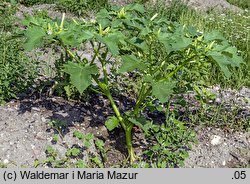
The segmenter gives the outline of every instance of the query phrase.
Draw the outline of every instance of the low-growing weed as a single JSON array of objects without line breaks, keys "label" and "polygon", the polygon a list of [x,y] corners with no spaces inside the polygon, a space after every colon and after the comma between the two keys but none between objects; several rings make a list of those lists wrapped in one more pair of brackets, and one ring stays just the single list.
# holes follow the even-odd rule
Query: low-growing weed
[{"label": "low-growing weed", "polygon": [[171,167],[179,167],[184,166],[184,161],[188,156],[188,150],[192,149],[191,143],[197,143],[196,133],[187,128],[184,123],[176,119],[172,113],[167,119],[165,123],[159,125],[150,123],[146,125],[147,126],[143,129],[147,129],[145,136],[150,140],[150,147],[144,153],[146,156],[146,160],[150,165],[150,167],[162,168]]},{"label": "low-growing weed", "polygon": [[[67,148],[64,156],[59,156],[57,149],[53,148],[53,146],[48,146],[46,150],[46,159],[42,161],[36,160],[34,162],[34,167],[42,166],[46,166],[54,168],[76,168],[99,167],[104,167],[104,163],[106,158],[106,148],[104,148],[104,143],[102,140],[96,139],[92,133],[84,134],[78,131],[73,132],[73,137],[77,138],[81,142],[78,144],[70,147],[66,146]],[[58,120],[54,120],[49,123],[49,126],[56,130],[53,134],[52,139],[54,141],[54,145],[60,141],[63,141],[64,137],[62,136],[58,136],[59,134],[61,135],[62,129],[64,129],[67,124],[63,121]],[[91,147],[95,147],[98,151],[95,153],[91,151]]]},{"label": "low-growing weed", "polygon": [[58,0],[56,3],[58,9],[64,12],[71,12],[79,16],[81,15],[85,15],[89,13],[89,11],[93,11],[97,12],[101,9],[104,8],[108,8],[109,6],[108,0]]}]

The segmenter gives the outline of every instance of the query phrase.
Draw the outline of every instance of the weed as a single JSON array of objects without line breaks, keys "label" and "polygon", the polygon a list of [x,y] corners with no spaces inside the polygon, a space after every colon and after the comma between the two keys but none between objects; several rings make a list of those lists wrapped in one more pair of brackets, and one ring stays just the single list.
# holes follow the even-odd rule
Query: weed
[{"label": "weed", "polygon": [[175,119],[174,114],[170,114],[165,123],[159,125],[150,123],[144,126],[144,131],[146,128],[146,137],[151,141],[151,146],[143,153],[146,155],[146,159],[152,167],[162,168],[171,167],[177,167],[184,166],[184,161],[188,156],[188,150],[191,150],[191,142],[197,143],[196,133],[186,128],[185,123]]},{"label": "weed", "polygon": [[47,3],[48,4],[52,4],[56,1],[58,0],[18,0],[16,1],[26,6],[32,6],[38,4],[42,4]]},{"label": "weed", "polygon": [[7,168],[7,165],[1,162],[0,163],[0,168]]},{"label": "weed", "polygon": [[108,0],[58,0],[56,4],[58,9],[64,12],[71,12],[79,16],[81,15],[85,15],[90,11],[99,11],[100,9],[109,7],[109,5]]},{"label": "weed", "polygon": [[[99,12],[95,21],[83,22],[74,21],[69,23],[65,22],[65,13],[59,26],[57,22],[49,20],[39,20],[36,25],[31,24],[30,20],[26,21],[28,28],[26,31],[27,40],[25,46],[29,51],[35,47],[42,47],[45,43],[56,42],[62,49],[62,53],[67,53],[71,58],[64,66],[64,72],[70,75],[70,81],[77,89],[81,94],[87,89],[93,89],[92,84],[93,79],[99,88],[93,92],[99,91],[107,97],[115,114],[109,117],[105,124],[109,131],[119,126],[125,130],[127,148],[131,163],[136,159],[132,145],[132,129],[134,125],[138,126],[143,125],[141,113],[146,107],[146,102],[150,95],[158,99],[164,104],[174,92],[179,90],[177,83],[180,81],[178,77],[183,69],[187,69],[192,66],[201,67],[207,64],[212,63],[220,69],[227,78],[231,75],[230,69],[238,66],[243,62],[241,57],[237,56],[237,49],[230,46],[224,37],[218,32],[214,31],[210,33],[202,34],[192,27],[183,26],[177,23],[172,23],[157,17],[157,13],[152,17],[145,17],[143,13],[145,12],[144,7],[138,4],[132,4],[120,9],[114,8],[111,12],[104,9]],[[107,69],[107,64],[113,62],[110,60],[112,56],[121,62],[116,70],[118,75],[124,73],[137,71],[141,80],[140,89],[137,95],[135,104],[133,108],[122,114],[113,98],[111,91],[110,78]],[[71,49],[90,42],[94,55],[91,59],[77,57]],[[102,70],[98,70],[97,61]]]},{"label": "weed", "polygon": [[[86,134],[84,134],[78,131],[73,132],[73,137],[74,137],[81,141],[81,143],[77,145],[73,145],[72,147],[68,147],[65,153],[65,157],[59,157],[58,152],[58,150],[53,148],[52,146],[48,146],[45,152],[46,152],[46,156],[47,158],[41,162],[39,160],[35,160],[34,163],[34,167],[42,166],[46,166],[54,168],[64,168],[68,167],[73,168],[99,167],[104,167],[104,160],[106,157],[106,150],[102,141],[98,139],[96,139],[95,144],[93,144],[94,142],[94,135],[90,133]],[[54,143],[56,143],[60,140],[63,140],[63,136],[58,136],[58,133],[62,134],[62,130],[65,129],[66,123],[62,121],[58,120],[54,120],[49,123],[49,125],[57,131],[52,135]],[[98,150],[100,151],[100,155],[94,153],[90,150],[91,146],[93,146],[95,145]],[[86,152],[85,156],[82,152]]]},{"label": "weed", "polygon": [[229,3],[237,6],[244,9],[250,9],[250,2],[247,0],[227,0],[228,3],[229,1]]},{"label": "weed", "polygon": [[37,67],[36,62],[30,60],[25,54],[20,51],[22,47],[21,40],[13,39],[11,34],[2,32],[0,32],[1,37],[0,38],[0,104],[13,98],[16,98],[18,93],[25,91],[29,87],[30,87],[37,75]]}]

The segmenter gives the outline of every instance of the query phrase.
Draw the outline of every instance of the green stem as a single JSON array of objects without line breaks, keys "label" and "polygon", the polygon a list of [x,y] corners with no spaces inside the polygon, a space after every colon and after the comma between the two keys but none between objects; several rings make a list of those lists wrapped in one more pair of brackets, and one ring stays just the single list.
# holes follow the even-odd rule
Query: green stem
[{"label": "green stem", "polygon": [[101,46],[101,43],[98,44],[98,46],[97,51],[94,45],[93,41],[90,42],[92,46],[92,48],[95,52],[95,53],[91,61],[91,63],[92,65],[97,57],[98,57]]},{"label": "green stem", "polygon": [[[99,58],[102,64],[102,68],[104,76],[104,81],[105,85],[103,85],[103,83],[99,81],[98,82],[98,84],[101,88],[109,100],[114,111],[121,125],[125,132],[126,139],[126,143],[130,160],[131,164],[132,163],[135,161],[136,157],[133,149],[132,142],[132,129],[134,124],[127,120],[122,117],[120,112],[111,94],[110,90],[108,86],[108,80],[105,60],[108,52],[106,52],[104,56],[106,57],[102,58]],[[95,78],[94,80],[98,80],[99,79]]]},{"label": "green stem", "polygon": [[146,83],[144,83],[144,85],[142,87],[136,103],[133,113],[135,116],[139,116],[138,115],[140,111],[141,110],[142,110],[141,106],[144,101],[146,98],[151,92],[152,88],[150,87],[148,87],[147,91],[146,88]]},{"label": "green stem", "polygon": [[108,98],[115,113],[121,125],[125,132],[126,139],[126,143],[130,160],[130,163],[132,163],[136,160],[136,156],[133,149],[132,142],[132,133],[133,123],[130,122],[130,121],[123,119],[118,108],[115,103],[112,96],[111,97],[110,91],[108,88],[105,93]]},{"label": "green stem", "polygon": [[173,71],[167,75],[167,76],[160,80],[158,81],[163,81],[169,78],[175,74],[177,72],[184,66],[189,62],[195,57],[197,57],[195,55],[191,57],[186,60]]},{"label": "green stem", "polygon": [[135,155],[132,143],[132,128],[129,128],[125,130],[126,140],[126,141],[128,152],[130,159],[130,163],[132,164],[136,159],[136,155]]},{"label": "green stem", "polygon": [[145,95],[144,94],[146,89],[146,84],[147,83],[143,82],[138,96],[134,110],[134,115],[137,115],[138,114],[140,110],[140,106],[142,102],[144,99],[141,98]]}]

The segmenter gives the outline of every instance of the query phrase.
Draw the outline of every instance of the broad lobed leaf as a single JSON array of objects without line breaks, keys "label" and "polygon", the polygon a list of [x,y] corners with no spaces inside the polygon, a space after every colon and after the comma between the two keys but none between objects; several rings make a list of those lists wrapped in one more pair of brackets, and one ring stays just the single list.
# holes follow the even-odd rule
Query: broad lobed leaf
[{"label": "broad lobed leaf", "polygon": [[43,39],[46,35],[46,33],[42,28],[35,26],[31,27],[29,27],[26,32],[25,34],[27,38],[25,44],[24,43],[24,48],[29,51],[35,48],[39,47],[43,45]]},{"label": "broad lobed leaf", "polygon": [[175,86],[175,82],[173,81],[167,81],[163,80],[165,81],[158,81],[152,84],[152,94],[157,98],[163,103],[167,102],[168,101],[168,97],[173,93],[173,90]]},{"label": "broad lobed leaf", "polygon": [[92,74],[96,74],[98,73],[98,69],[96,65],[89,65],[83,66],[82,64],[71,62],[66,63],[68,64],[64,64],[64,72],[68,73],[70,76],[71,83],[75,86],[80,93],[84,93],[83,92],[89,85],[91,85],[91,76]]}]

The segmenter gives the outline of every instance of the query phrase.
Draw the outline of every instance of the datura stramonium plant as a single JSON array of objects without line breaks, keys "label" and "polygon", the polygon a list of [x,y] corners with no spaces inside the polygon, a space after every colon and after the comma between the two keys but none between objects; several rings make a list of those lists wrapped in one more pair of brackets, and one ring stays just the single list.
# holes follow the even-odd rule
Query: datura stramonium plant
[{"label": "datura stramonium plant", "polygon": [[[25,32],[26,39],[25,48],[29,50],[39,47],[46,47],[56,45],[60,48],[62,53],[67,56],[67,60],[63,67],[63,71],[70,76],[70,83],[74,85],[80,93],[84,93],[87,88],[104,95],[109,101],[115,115],[109,117],[105,123],[106,127],[110,131],[118,127],[122,127],[125,132],[127,148],[131,163],[137,159],[133,149],[132,142],[132,129],[135,125],[140,127],[146,131],[145,123],[146,119],[142,117],[141,113],[146,107],[146,103],[150,95],[157,99],[162,103],[167,102],[177,83],[174,76],[187,65],[201,65],[205,63],[213,63],[220,68],[226,77],[231,76],[230,68],[237,67],[243,62],[241,57],[237,56],[237,48],[231,47],[227,41],[219,32],[215,31],[205,34],[198,32],[195,28],[170,22],[160,17],[156,14],[152,17],[148,17],[145,13],[144,7],[139,4],[130,4],[120,9],[116,7],[109,11],[105,9],[101,10],[96,16],[96,20],[77,20],[65,21],[65,14],[63,14],[61,22],[57,22],[52,20],[33,17],[28,17],[23,21],[27,28]],[[111,89],[112,83],[118,82],[111,79],[110,73],[107,70],[107,65],[111,66],[115,72],[111,75],[120,75],[124,77],[126,73],[135,71],[140,74],[140,89],[136,96],[136,103],[128,112],[121,112],[113,98]],[[77,52],[86,44],[91,45],[93,56],[91,59],[78,57]],[[114,65],[114,61],[119,61],[120,65]],[[97,86],[92,85],[94,80]]]}]

